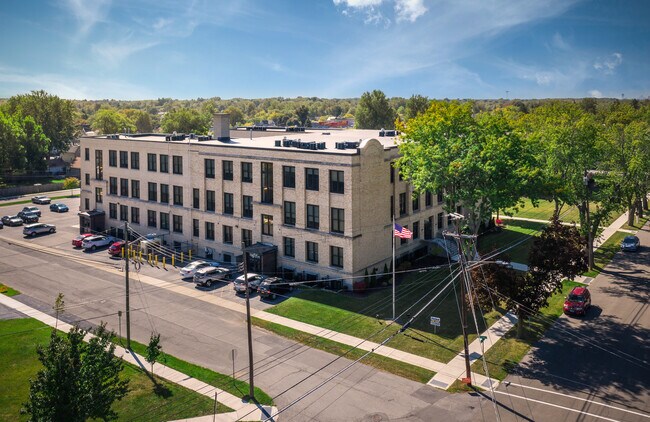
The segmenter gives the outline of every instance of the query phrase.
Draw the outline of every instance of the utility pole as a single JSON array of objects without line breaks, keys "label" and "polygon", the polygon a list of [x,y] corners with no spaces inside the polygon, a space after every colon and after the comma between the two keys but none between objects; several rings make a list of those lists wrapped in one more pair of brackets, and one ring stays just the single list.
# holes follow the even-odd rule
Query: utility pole
[{"label": "utility pole", "polygon": [[125,266],[125,274],[126,296],[126,325],[127,345],[127,349],[131,350],[130,338],[130,316],[129,293],[129,262],[130,258],[129,253],[129,243],[128,226],[128,222],[124,222],[125,258],[126,259]]},{"label": "utility pole", "polygon": [[245,242],[242,242],[243,258],[243,266],[245,285],[246,310],[247,314],[248,351],[249,357],[249,400],[254,400],[254,379],[253,356],[252,333],[251,325],[250,302],[250,293],[247,268],[247,255]]}]

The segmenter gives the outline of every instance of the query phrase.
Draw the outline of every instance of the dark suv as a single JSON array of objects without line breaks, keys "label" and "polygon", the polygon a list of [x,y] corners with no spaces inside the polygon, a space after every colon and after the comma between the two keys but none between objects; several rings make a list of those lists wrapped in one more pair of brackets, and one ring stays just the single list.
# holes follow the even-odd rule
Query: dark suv
[{"label": "dark suv", "polygon": [[580,286],[573,288],[567,297],[564,304],[564,313],[574,315],[586,315],[587,310],[591,307],[591,296],[589,290],[585,287]]},{"label": "dark suv", "polygon": [[265,279],[259,286],[258,291],[261,299],[266,299],[270,298],[272,300],[276,299],[277,295],[281,295],[286,293],[292,290],[291,284],[283,279],[278,277],[273,277]]}]

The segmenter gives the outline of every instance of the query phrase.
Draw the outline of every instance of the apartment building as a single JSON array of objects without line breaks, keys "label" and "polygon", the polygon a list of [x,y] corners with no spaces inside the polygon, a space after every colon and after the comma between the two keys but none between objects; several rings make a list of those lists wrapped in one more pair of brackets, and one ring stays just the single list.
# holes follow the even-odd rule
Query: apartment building
[{"label": "apartment building", "polygon": [[407,183],[401,179],[390,164],[398,157],[397,138],[393,132],[372,130],[343,130],[291,132],[279,131],[230,131],[228,115],[216,114],[214,120],[214,135],[210,137],[156,134],[107,135],[82,138],[81,210],[105,212],[105,227],[120,228],[126,220],[138,233],[158,233],[170,248],[183,249],[191,248],[195,255],[211,254],[216,261],[233,262],[242,254],[242,244],[260,246],[272,252],[277,271],[299,275],[303,278],[341,280],[343,285],[353,288],[353,277],[384,270],[385,263],[389,266],[392,255],[392,219],[413,231],[413,240],[397,240],[397,257],[427,248],[427,241],[439,235],[449,222],[443,217],[442,194],[431,193],[415,196]]}]

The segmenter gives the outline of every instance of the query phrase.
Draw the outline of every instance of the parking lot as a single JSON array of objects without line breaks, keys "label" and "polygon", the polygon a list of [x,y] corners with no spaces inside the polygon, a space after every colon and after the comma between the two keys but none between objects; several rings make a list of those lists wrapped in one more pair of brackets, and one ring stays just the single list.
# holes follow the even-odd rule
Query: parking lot
[{"label": "parking lot", "polygon": [[[111,257],[108,253],[106,248],[101,248],[94,251],[85,251],[80,248],[74,248],[71,242],[73,238],[80,234],[78,213],[80,198],[75,198],[56,199],[51,203],[62,203],[67,205],[71,211],[63,213],[58,213],[50,211],[49,205],[24,204],[16,205],[0,206],[0,216],[9,215],[15,215],[26,206],[37,206],[41,211],[40,223],[52,224],[56,226],[56,233],[39,235],[32,237],[23,236],[23,226],[11,227],[6,226],[0,232],[0,237],[9,240],[13,239],[23,241],[38,247],[44,247],[54,251],[63,258],[73,259],[79,261],[93,261],[105,264],[111,264],[116,268],[123,268],[124,260]],[[218,282],[209,287],[195,287],[191,278],[181,279],[179,271],[182,266],[188,263],[186,258],[183,264],[176,262],[176,268],[172,266],[168,259],[164,269],[161,258],[157,266],[148,264],[145,257],[138,271],[145,275],[176,284],[181,285],[221,297],[239,303],[244,303],[244,296],[235,294],[231,282]],[[251,291],[251,308],[265,310],[284,299],[280,298],[273,301],[261,301],[256,291]],[[137,266],[132,266],[130,271],[136,271]],[[134,226],[139,231],[146,231],[144,229]]]}]

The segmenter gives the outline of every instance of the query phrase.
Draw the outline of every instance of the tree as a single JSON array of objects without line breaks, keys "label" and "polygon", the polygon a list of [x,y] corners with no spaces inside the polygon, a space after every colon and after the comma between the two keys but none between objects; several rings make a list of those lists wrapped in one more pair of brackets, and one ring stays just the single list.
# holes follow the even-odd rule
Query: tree
[{"label": "tree", "polygon": [[160,344],[160,334],[151,332],[150,340],[147,346],[145,358],[147,362],[151,364],[151,371],[153,374],[153,368],[155,363],[156,363],[162,352],[162,347]]},{"label": "tree", "polygon": [[48,138],[44,135],[40,126],[35,121],[33,117],[29,116],[23,117],[18,114],[11,116],[0,111],[0,168],[4,172],[29,171],[42,171],[46,169],[46,157],[49,150],[50,142]]},{"label": "tree", "polygon": [[307,123],[309,119],[309,108],[303,104],[299,106],[294,110],[300,125],[304,127],[307,126]]},{"label": "tree", "polygon": [[379,90],[375,90],[371,92],[364,92],[360,99],[355,112],[356,127],[360,129],[393,129],[395,125],[396,114],[394,110],[390,105],[388,100],[383,92]]},{"label": "tree", "polygon": [[228,113],[230,116],[230,122],[231,126],[235,126],[241,123],[245,122],[245,120],[243,112],[239,108],[230,106],[232,107],[225,108],[224,113]]},{"label": "tree", "polygon": [[103,108],[96,113],[93,117],[91,127],[96,131],[103,134],[121,133],[126,132],[135,131],[135,127],[131,121],[126,116],[115,109],[111,108]]},{"label": "tree", "polygon": [[55,312],[56,317],[55,330],[58,326],[58,322],[60,313],[64,312],[65,306],[64,297],[63,293],[60,292],[55,300],[55,305],[54,303],[53,309]]},{"label": "tree", "polygon": [[163,131],[169,133],[175,132],[180,133],[185,133],[206,134],[210,128],[211,116],[207,114],[203,114],[196,110],[186,109],[178,109],[180,110],[169,111],[163,118],[161,124]]},{"label": "tree", "polygon": [[123,367],[123,361],[114,355],[115,345],[110,341],[114,334],[105,328],[103,323],[93,331],[94,336],[87,343],[83,341],[88,332],[75,325],[66,335],[59,335],[56,330],[52,330],[49,345],[37,347],[38,358],[44,368],[37,373],[35,379],[30,379],[30,392],[28,402],[24,404],[23,412],[30,414],[30,420],[37,421],[43,420],[76,422],[90,419],[115,420],[118,414],[110,408],[116,400],[120,400],[128,393],[128,380],[119,378]]},{"label": "tree", "polygon": [[428,98],[420,95],[412,95],[406,102],[404,110],[404,116],[405,120],[409,120],[426,111],[429,106],[430,102]]},{"label": "tree", "polygon": [[80,186],[80,180],[74,177],[69,177],[64,180],[63,185],[63,189],[72,189],[79,188]]},{"label": "tree", "polygon": [[153,124],[151,116],[148,112],[142,110],[132,109],[126,109],[128,110],[123,110],[123,114],[129,119],[130,123],[135,126],[136,131],[140,133],[149,133],[153,132]]}]

